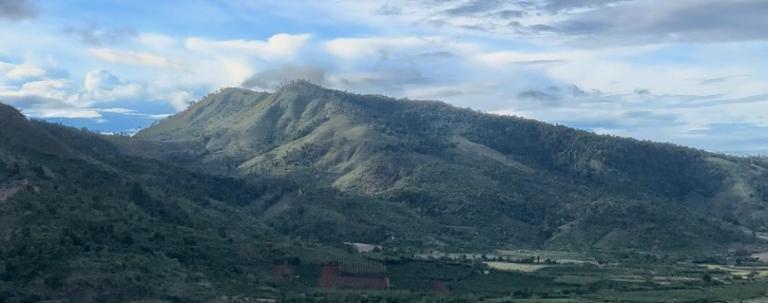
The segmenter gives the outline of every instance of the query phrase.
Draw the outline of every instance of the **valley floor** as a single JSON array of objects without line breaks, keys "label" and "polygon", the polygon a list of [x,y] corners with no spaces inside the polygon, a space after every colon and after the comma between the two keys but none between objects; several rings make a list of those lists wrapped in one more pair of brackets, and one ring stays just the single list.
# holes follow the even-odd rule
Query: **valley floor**
[{"label": "valley floor", "polygon": [[594,258],[572,253],[545,251],[498,251],[494,254],[452,254],[433,252],[407,257],[395,257],[384,253],[348,254],[334,261],[319,263],[318,251],[307,250],[298,254],[299,258],[275,265],[275,281],[271,298],[282,302],[325,301],[352,302],[567,302],[768,302],[768,264],[759,262],[752,258],[736,259],[687,260],[683,258],[654,259],[642,254],[623,256]]}]

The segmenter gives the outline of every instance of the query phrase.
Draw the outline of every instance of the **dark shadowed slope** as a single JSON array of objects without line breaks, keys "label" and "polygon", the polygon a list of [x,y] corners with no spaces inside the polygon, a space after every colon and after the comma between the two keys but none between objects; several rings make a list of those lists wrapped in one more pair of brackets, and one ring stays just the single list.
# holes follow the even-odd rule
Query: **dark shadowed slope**
[{"label": "dark shadowed slope", "polygon": [[[301,247],[323,247],[320,243],[340,243],[344,241],[379,242],[388,240],[381,219],[397,226],[389,231],[406,237],[394,240],[393,245],[437,232],[410,211],[396,204],[350,196],[341,197],[332,191],[303,190],[294,182],[269,178],[252,178],[249,182],[194,173],[167,163],[127,156],[100,135],[48,123],[28,120],[13,108],[0,104],[0,302],[36,302],[41,300],[66,298],[78,302],[125,302],[144,298],[152,298],[187,302],[204,301],[222,294],[255,294],[270,281],[273,261],[290,257]],[[361,213],[371,214],[377,218],[364,218]],[[366,201],[364,208],[356,206],[359,201]]]},{"label": "dark shadowed slope", "polygon": [[[243,199],[257,203],[266,193],[255,188],[246,188],[240,182],[192,174],[155,161],[139,160],[120,155],[113,146],[94,134],[36,121],[28,121],[16,110],[0,104],[0,301],[17,299],[32,302],[48,299],[67,298],[81,302],[106,301],[129,301],[135,298],[204,296],[218,285],[237,286],[232,280],[243,280],[242,271],[256,271],[270,263],[270,252],[281,238],[254,218],[239,211],[236,203]],[[199,287],[199,281],[212,281],[208,289]],[[227,187],[228,191],[216,192],[215,187]]]}]

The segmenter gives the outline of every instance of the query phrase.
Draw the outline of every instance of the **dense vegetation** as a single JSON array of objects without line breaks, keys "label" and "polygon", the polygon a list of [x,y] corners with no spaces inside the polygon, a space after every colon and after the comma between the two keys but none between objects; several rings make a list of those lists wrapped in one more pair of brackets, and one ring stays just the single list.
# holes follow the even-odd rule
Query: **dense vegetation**
[{"label": "dense vegetation", "polygon": [[0,191],[16,191],[0,201],[0,302],[16,297],[31,302],[64,296],[79,302],[107,300],[124,301],[159,294],[171,298],[206,292],[198,284],[212,280],[210,288],[219,285],[238,285],[234,281],[247,282],[245,272],[262,272],[254,269],[268,265],[280,238],[254,218],[236,208],[238,204],[266,199],[275,190],[242,185],[242,182],[188,173],[161,163],[118,156],[117,150],[94,134],[24,119],[16,111],[3,107],[0,125]]},{"label": "dense vegetation", "polygon": [[[380,218],[398,226],[398,234],[429,234],[431,227],[416,219],[410,211],[390,202],[339,194],[334,191],[299,185],[289,180],[265,177],[242,180],[197,173],[160,161],[136,158],[123,154],[100,135],[38,121],[29,121],[13,108],[0,104],[0,302],[34,302],[65,297],[78,302],[104,301],[119,302],[151,297],[172,300],[202,300],[221,293],[262,294],[252,285],[268,285],[273,279],[270,273],[274,260],[287,258],[299,247],[327,247],[322,243],[340,243],[344,241],[373,242],[387,240]],[[274,214],[269,209],[293,206],[290,212]],[[401,246],[410,245],[407,239],[397,239]]]}]

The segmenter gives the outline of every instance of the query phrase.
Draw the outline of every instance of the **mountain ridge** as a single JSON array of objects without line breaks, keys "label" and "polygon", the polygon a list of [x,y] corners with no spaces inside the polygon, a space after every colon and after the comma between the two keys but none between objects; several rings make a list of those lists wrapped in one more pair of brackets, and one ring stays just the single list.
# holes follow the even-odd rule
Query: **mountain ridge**
[{"label": "mountain ridge", "polygon": [[[505,229],[519,230],[522,234],[503,239],[513,245],[551,245],[568,247],[575,243],[561,243],[574,224],[627,224],[580,220],[578,210],[592,204],[603,205],[607,200],[631,201],[627,205],[661,204],[654,212],[673,211],[665,207],[682,208],[676,211],[717,220],[739,218],[752,228],[764,228],[765,197],[735,192],[733,183],[755,192],[758,183],[749,170],[741,174],[747,160],[674,145],[607,136],[516,117],[492,115],[455,107],[436,101],[412,101],[376,95],[362,95],[327,89],[302,81],[291,83],[273,93],[259,93],[241,89],[226,89],[208,96],[185,111],[138,133],[135,138],[152,142],[173,140],[193,142],[201,149],[199,161],[216,166],[227,165],[226,175],[247,178],[249,174],[279,175],[348,192],[401,202],[444,224],[476,227],[486,232],[509,234]],[[616,230],[610,228],[581,248],[588,248],[599,243],[604,247],[622,247],[623,243],[612,243]],[[654,246],[633,241],[628,241],[649,250]],[[728,209],[726,216],[716,215],[722,208]],[[724,228],[730,223],[711,223]],[[741,173],[729,175],[734,168]]]}]

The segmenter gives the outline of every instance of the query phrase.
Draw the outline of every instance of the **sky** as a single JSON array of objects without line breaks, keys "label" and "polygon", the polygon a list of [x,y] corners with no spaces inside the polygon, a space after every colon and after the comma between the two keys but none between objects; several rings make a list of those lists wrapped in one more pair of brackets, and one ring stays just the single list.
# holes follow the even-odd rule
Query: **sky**
[{"label": "sky", "polygon": [[768,155],[768,0],[389,0],[377,1],[345,0],[307,1],[237,0],[0,0],[0,101],[17,107],[27,116],[101,132],[132,132],[179,111],[207,94],[224,87],[241,87],[270,92],[286,81],[300,78],[331,88],[409,98],[435,100],[490,113],[520,116],[607,134],[686,145],[717,152],[744,155]]}]

